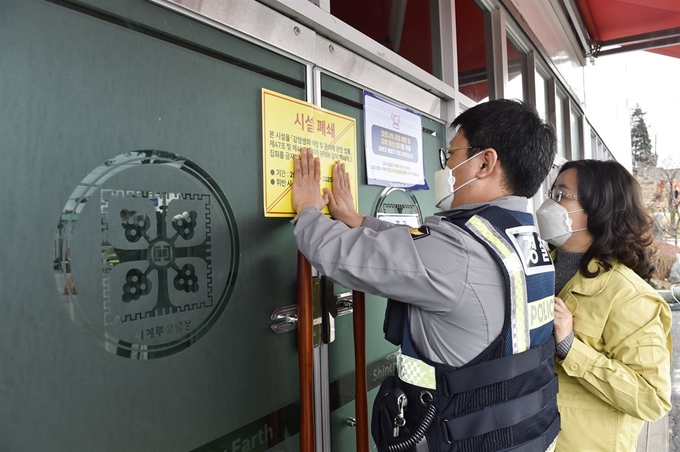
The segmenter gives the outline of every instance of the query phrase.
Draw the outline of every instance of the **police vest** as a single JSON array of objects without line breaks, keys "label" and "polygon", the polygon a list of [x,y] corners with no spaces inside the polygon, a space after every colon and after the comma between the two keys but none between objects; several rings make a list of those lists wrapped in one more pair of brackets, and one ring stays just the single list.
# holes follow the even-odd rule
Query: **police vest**
[{"label": "police vest", "polygon": [[[484,206],[477,209],[458,212],[445,219],[467,231],[488,249],[504,273],[506,291],[505,320],[500,336],[472,361],[459,368],[430,361],[419,354],[409,332],[407,304],[392,300],[388,302],[384,328],[386,339],[401,347],[397,362],[397,378],[383,382],[374,406],[372,432],[379,450],[413,450],[414,443],[407,448],[399,448],[399,440],[412,431],[426,417],[432,418],[425,434],[429,452],[487,451],[542,452],[553,450],[560,425],[556,399],[557,385],[553,358],[555,347],[553,335],[554,268],[548,252],[535,231],[532,214],[507,210],[494,206]],[[406,423],[396,439],[390,435],[391,415],[386,415],[384,396],[390,395],[391,388],[404,393],[408,401],[405,417]]]}]

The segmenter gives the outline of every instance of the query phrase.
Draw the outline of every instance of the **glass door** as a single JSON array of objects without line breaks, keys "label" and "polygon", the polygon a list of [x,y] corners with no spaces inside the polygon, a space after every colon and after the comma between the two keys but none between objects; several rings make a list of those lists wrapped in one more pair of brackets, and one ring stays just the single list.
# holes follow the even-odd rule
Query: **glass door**
[{"label": "glass door", "polygon": [[[356,450],[355,429],[350,426],[348,420],[356,418],[355,405],[355,371],[353,341],[353,324],[351,315],[337,317],[335,325],[335,340],[328,347],[332,451],[348,452]],[[364,123],[362,100],[362,90],[330,75],[321,74],[321,106],[356,119],[357,125],[358,172],[359,190],[358,196],[359,210],[362,214],[373,215],[378,199],[385,187],[367,185],[364,149]],[[361,370],[366,372],[367,378],[369,417],[370,419],[372,403],[378,388],[385,377],[394,373],[396,360],[396,347],[384,340],[382,329],[386,302],[384,298],[366,294],[366,368]],[[426,180],[432,183],[434,171],[439,170],[438,149],[445,145],[445,125],[423,116],[422,120],[423,128],[422,136],[425,162]],[[434,212],[434,197],[431,190],[412,190],[419,204],[424,217]],[[343,293],[350,289],[335,285],[335,293]]]},{"label": "glass door", "polygon": [[295,304],[296,248],[289,220],[262,217],[262,175],[261,88],[266,88],[306,101],[307,86],[305,65],[148,3],[129,0],[64,1],[4,0],[0,20],[3,57],[0,63],[0,127],[2,139],[0,174],[5,188],[0,195],[4,240],[0,261],[4,325],[0,330],[0,448],[7,452],[40,451],[99,452],[295,450],[299,425],[297,352],[295,334],[275,335],[271,330],[271,313],[278,307]]}]

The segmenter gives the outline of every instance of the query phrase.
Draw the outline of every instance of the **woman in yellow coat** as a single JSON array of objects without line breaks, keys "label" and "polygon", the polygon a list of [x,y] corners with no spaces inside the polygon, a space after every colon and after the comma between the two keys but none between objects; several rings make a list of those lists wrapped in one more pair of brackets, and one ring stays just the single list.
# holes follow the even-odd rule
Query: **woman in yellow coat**
[{"label": "woman in yellow coat", "polygon": [[639,184],[625,168],[613,161],[580,160],[566,163],[561,169],[548,200],[537,211],[537,221],[542,237],[557,248],[553,252],[556,286],[555,311],[556,369],[559,379],[558,406],[561,414],[562,428],[555,449],[559,452],[617,451],[634,452],[644,421],[657,421],[670,410],[671,387],[670,368],[672,341],[670,334],[672,319],[668,305],[647,282],[654,269],[650,256],[653,220],[644,207]]}]

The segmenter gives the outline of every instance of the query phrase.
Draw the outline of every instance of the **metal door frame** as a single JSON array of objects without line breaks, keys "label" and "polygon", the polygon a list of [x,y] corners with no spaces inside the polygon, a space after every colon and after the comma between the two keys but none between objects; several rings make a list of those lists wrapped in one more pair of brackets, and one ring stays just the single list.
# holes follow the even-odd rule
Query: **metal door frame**
[{"label": "metal door frame", "polygon": [[[426,89],[371,61],[318,33],[314,30],[258,2],[238,0],[207,1],[193,8],[179,4],[180,0],[146,0],[153,3],[263,47],[309,66],[309,85],[314,84],[312,68],[319,68],[355,86],[378,93],[434,119],[448,121],[446,104],[458,96],[450,86],[419,69],[409,73],[409,79],[422,76],[421,85],[431,85]],[[375,42],[354,30],[360,36],[355,44],[369,49]],[[314,102],[313,88],[308,89],[308,102]],[[395,54],[404,66],[414,66],[410,62]],[[443,52],[453,52],[448,47]]]}]

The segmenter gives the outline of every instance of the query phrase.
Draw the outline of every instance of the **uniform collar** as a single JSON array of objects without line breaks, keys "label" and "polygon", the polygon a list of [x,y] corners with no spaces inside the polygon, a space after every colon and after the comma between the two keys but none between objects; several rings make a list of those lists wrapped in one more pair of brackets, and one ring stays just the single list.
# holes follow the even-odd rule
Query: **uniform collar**
[{"label": "uniform collar", "polygon": [[472,210],[486,205],[493,206],[497,206],[507,210],[510,210],[524,212],[528,212],[528,198],[517,196],[504,196],[485,203],[476,203],[459,206],[454,209],[447,211],[435,213],[435,216],[448,216],[455,212],[463,210]]}]

